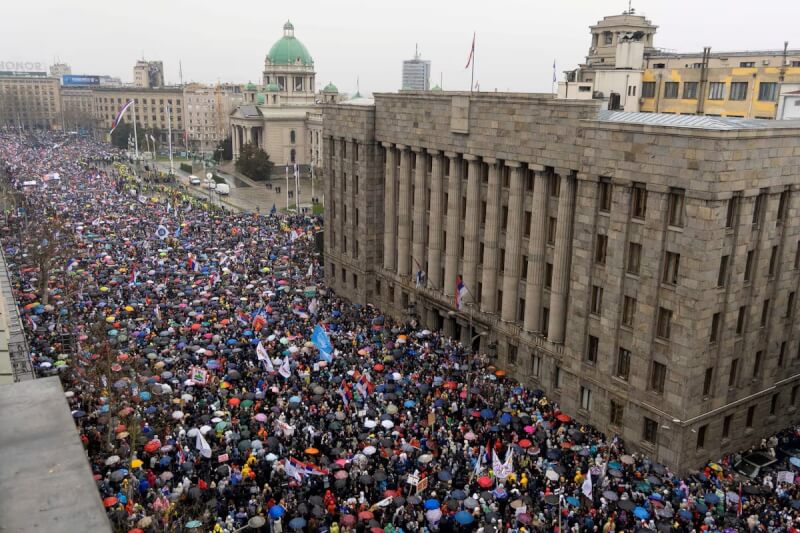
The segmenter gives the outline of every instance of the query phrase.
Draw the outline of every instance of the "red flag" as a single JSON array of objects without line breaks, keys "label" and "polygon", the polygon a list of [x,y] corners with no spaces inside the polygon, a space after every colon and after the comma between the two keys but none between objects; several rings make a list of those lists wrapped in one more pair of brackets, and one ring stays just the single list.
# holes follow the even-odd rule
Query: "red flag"
[{"label": "red flag", "polygon": [[474,58],[475,44],[475,38],[476,36],[474,32],[473,37],[473,39],[469,55],[467,65],[466,63],[465,69],[470,67],[472,63]]}]

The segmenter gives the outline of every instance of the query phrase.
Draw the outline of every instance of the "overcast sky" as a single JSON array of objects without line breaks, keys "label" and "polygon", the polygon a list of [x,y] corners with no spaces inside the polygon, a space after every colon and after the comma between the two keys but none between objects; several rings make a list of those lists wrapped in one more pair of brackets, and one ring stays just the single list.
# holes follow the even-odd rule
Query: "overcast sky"
[{"label": "overcast sky", "polygon": [[[180,59],[185,81],[211,82],[260,82],[265,54],[282,33],[282,26],[288,18],[294,23],[297,37],[305,44],[314,58],[319,88],[331,80],[343,91],[354,91],[358,77],[362,93],[397,90],[400,86],[402,60],[411,58],[418,42],[423,58],[432,60],[432,85],[442,79],[444,90],[468,90],[470,73],[464,69],[474,30],[477,34],[475,79],[483,90],[550,92],[554,58],[559,72],[572,68],[587,55],[590,39],[588,27],[607,15],[618,14],[627,8],[627,0],[386,0],[225,1],[215,0],[138,0],[132,3],[106,0],[30,0],[4,2],[0,38],[0,61],[37,61],[50,63],[56,58],[71,65],[74,74],[108,74],[132,82],[132,66],[141,56],[164,61],[166,81],[178,83]],[[659,26],[654,45],[676,51],[700,51],[706,44],[714,50],[781,49],[785,40],[796,39],[789,47],[800,48],[800,3],[796,0],[768,0],[764,2],[745,2],[741,0],[633,0],[633,8]]]}]

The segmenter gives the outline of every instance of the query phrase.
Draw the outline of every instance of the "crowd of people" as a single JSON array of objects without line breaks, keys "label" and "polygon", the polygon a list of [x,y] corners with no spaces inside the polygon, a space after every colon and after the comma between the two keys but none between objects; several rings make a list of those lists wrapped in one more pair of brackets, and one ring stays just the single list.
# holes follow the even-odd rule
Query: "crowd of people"
[{"label": "crowd of people", "polygon": [[[800,519],[800,492],[793,479],[769,475],[738,484],[729,457],[683,478],[647,457],[627,453],[623,442],[574,420],[540,392],[518,385],[481,354],[469,355],[458,342],[439,333],[384,317],[377,308],[352,304],[327,288],[314,239],[323,221],[311,216],[229,212],[167,186],[149,189],[134,177],[123,154],[104,144],[76,136],[0,134],[0,170],[9,196],[1,238],[38,375],[59,375],[102,500],[115,532],[191,531],[232,532],[237,530],[337,532],[500,531],[524,532],[695,531],[795,531]],[[796,438],[793,428],[775,437],[775,443]]]}]

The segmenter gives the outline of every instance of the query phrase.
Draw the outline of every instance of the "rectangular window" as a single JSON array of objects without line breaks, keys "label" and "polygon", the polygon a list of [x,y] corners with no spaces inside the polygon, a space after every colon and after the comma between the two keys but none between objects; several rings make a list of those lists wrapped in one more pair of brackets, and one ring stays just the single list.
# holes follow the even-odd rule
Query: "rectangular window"
[{"label": "rectangular window", "polygon": [[777,101],[778,93],[778,84],[775,82],[760,82],[759,87],[758,101],[769,101],[773,102]]},{"label": "rectangular window", "polygon": [[549,217],[548,221],[547,234],[547,244],[554,245],[556,238],[557,218],[553,217]]},{"label": "rectangular window", "polygon": [[733,228],[735,222],[737,203],[738,205],[738,197],[734,196],[727,200],[726,217],[726,228]]},{"label": "rectangular window", "polygon": [[668,340],[670,338],[671,330],[671,325],[672,311],[662,307],[659,307],[657,321],[657,337]]},{"label": "rectangular window", "polygon": [[748,84],[748,82],[731,82],[730,92],[729,99],[733,101],[742,101],[746,99]]},{"label": "rectangular window", "polygon": [[601,314],[603,291],[603,288],[595,285],[592,287],[591,300],[590,311],[592,314],[599,315]]},{"label": "rectangular window", "polygon": [[629,246],[627,262],[627,272],[633,274],[638,274],[640,269],[641,251],[641,245],[638,243],[630,243]]},{"label": "rectangular window", "polygon": [[658,434],[658,424],[656,421],[646,417],[644,417],[643,432],[643,440],[650,443],[655,444],[657,440]]},{"label": "rectangular window", "polygon": [[518,347],[512,344],[508,344],[508,349],[507,360],[509,364],[515,365],[517,361],[518,351]]},{"label": "rectangular window", "polygon": [[750,282],[752,278],[752,274],[754,258],[754,250],[749,250],[747,253],[745,267],[744,278],[744,282],[746,283]]},{"label": "rectangular window", "polygon": [[628,296],[624,296],[623,302],[622,321],[622,325],[632,327],[634,315],[636,310],[636,299],[632,297]]},{"label": "rectangular window", "polygon": [[610,402],[610,424],[617,426],[622,426],[624,418],[624,408],[622,403],[616,400],[612,399]]},{"label": "rectangular window", "polygon": [[589,334],[587,343],[586,362],[593,364],[597,362],[599,347],[599,338]]},{"label": "rectangular window", "polygon": [[481,225],[484,225],[486,222],[487,209],[487,205],[485,201],[481,201]]},{"label": "rectangular window", "polygon": [[762,368],[763,358],[763,351],[760,350],[756,352],[754,360],[753,371],[752,376],[754,379],[760,377]]},{"label": "rectangular window", "polygon": [[525,211],[524,216],[524,237],[528,238],[531,234],[532,215],[531,211]]},{"label": "rectangular window", "polygon": [[718,274],[717,287],[724,287],[726,284],[729,255],[721,256],[720,263]]},{"label": "rectangular window", "polygon": [[719,330],[721,315],[719,312],[713,315],[709,340],[710,343],[716,343],[719,338]]},{"label": "rectangular window", "polygon": [[769,308],[770,300],[765,298],[762,305],[762,310],[760,323],[760,327],[765,327],[766,325],[769,313]]},{"label": "rectangular window", "polygon": [[647,192],[644,183],[636,183],[633,185],[632,198],[632,218],[644,219],[646,214]]},{"label": "rectangular window", "polygon": [[747,306],[741,306],[739,309],[737,318],[736,333],[738,335],[742,335],[744,330],[746,320]]},{"label": "rectangular window", "polygon": [[660,394],[664,392],[665,383],[667,367],[663,364],[654,361],[652,364],[649,389]]},{"label": "rectangular window", "polygon": [[498,251],[499,258],[498,259],[498,271],[503,274],[505,267],[505,251],[503,248],[499,248]]},{"label": "rectangular window", "polygon": [[754,207],[753,211],[752,220],[752,224],[756,225],[760,222],[765,198],[765,194],[761,192],[755,199]]},{"label": "rectangular window", "polygon": [[617,363],[616,368],[616,376],[626,381],[628,380],[630,375],[631,357],[631,352],[624,348],[620,347],[618,353]]},{"label": "rectangular window", "polygon": [[611,207],[612,184],[608,178],[601,177],[598,183],[598,207],[601,212],[609,212]]},{"label": "rectangular window", "polygon": [[729,371],[729,375],[728,386],[730,387],[734,387],[736,383],[738,375],[739,358],[732,359],[731,366]]},{"label": "rectangular window", "polygon": [[778,255],[778,246],[773,246],[771,251],[768,269],[768,277],[774,277],[776,272],[776,268]]},{"label": "rectangular window", "polygon": [[665,82],[664,87],[664,99],[676,99],[678,96],[679,82]]},{"label": "rectangular window", "polygon": [[777,223],[778,225],[782,224],[785,219],[789,201],[789,190],[784,190],[781,194],[779,198],[779,203],[777,215]]},{"label": "rectangular window", "polygon": [[683,227],[684,223],[684,210],[685,190],[674,188],[670,190],[668,208],[668,222],[670,226]]},{"label": "rectangular window", "polygon": [[792,317],[793,315],[795,296],[795,292],[793,291],[788,294],[787,300],[787,304],[785,317],[788,318]]},{"label": "rectangular window", "polygon": [[698,428],[697,432],[696,449],[700,449],[704,448],[706,435],[708,426],[706,423]]},{"label": "rectangular window", "polygon": [[698,82],[684,82],[683,91],[683,99],[697,99],[698,91]]},{"label": "rectangular window", "polygon": [[791,390],[791,396],[790,398],[792,407],[793,406],[795,406],[797,402],[798,394],[800,391],[800,385],[794,385]]},{"label": "rectangular window", "polygon": [[777,366],[779,367],[783,367],[784,365],[787,343],[786,341],[782,341],[780,345],[778,357],[778,361]]},{"label": "rectangular window", "polygon": [[504,232],[507,228],[508,222],[508,207],[506,206],[502,206],[501,215],[501,227]]},{"label": "rectangular window", "polygon": [[642,92],[641,94],[642,98],[655,98],[655,92],[656,82],[650,81],[652,82],[642,82]]},{"label": "rectangular window", "polygon": [[587,388],[588,387],[581,386],[580,390],[581,398],[581,409],[588,411],[590,411],[592,407],[592,393],[591,389]]},{"label": "rectangular window", "polygon": [[747,411],[746,422],[746,427],[748,428],[752,428],[753,426],[754,419],[756,406],[754,405],[749,407]]},{"label": "rectangular window", "polygon": [[713,368],[707,368],[705,372],[703,388],[703,396],[708,396],[711,394],[711,390],[713,381]]},{"label": "rectangular window", "polygon": [[608,240],[607,236],[602,234],[598,234],[596,239],[595,256],[595,263],[600,264],[606,264],[607,244]]},{"label": "rectangular window", "polygon": [[774,393],[771,398],[769,414],[773,417],[775,415],[777,410],[779,399],[779,393]]},{"label": "rectangular window", "polygon": [[562,370],[560,366],[556,366],[554,369],[554,377],[553,382],[554,388],[558,389],[562,388],[563,384],[563,374]]},{"label": "rectangular window", "polygon": [[723,420],[722,435],[722,439],[727,439],[730,435],[731,424],[732,426],[733,415],[726,415]]},{"label": "rectangular window", "polygon": [[541,371],[541,356],[533,353],[531,363],[532,370],[532,375],[539,378]]},{"label": "rectangular window", "polygon": [[541,327],[541,331],[546,334],[549,329],[549,307],[543,307],[542,310]]},{"label": "rectangular window", "polygon": [[725,82],[710,82],[709,87],[708,100],[723,100],[725,92]]},{"label": "rectangular window", "polygon": [[754,68],[755,66],[755,62],[749,61],[742,61],[744,62],[740,62],[740,68]]},{"label": "rectangular window", "polygon": [[552,173],[548,177],[548,189],[550,196],[554,197],[558,197],[560,192],[560,176]]},{"label": "rectangular window", "polygon": [[665,264],[662,278],[662,282],[673,285],[677,284],[680,260],[680,254],[672,252],[666,252]]},{"label": "rectangular window", "polygon": [[795,253],[794,264],[794,269],[800,269],[800,241],[798,241],[797,244]]},{"label": "rectangular window", "polygon": [[552,286],[553,268],[552,263],[546,263],[545,268],[545,283],[544,287],[549,290]]}]

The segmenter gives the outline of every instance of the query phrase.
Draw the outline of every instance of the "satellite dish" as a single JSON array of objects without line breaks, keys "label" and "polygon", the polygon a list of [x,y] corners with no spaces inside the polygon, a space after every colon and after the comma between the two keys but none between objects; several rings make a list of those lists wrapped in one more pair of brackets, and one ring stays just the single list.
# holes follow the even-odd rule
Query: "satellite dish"
[{"label": "satellite dish", "polygon": [[207,179],[209,179],[209,180],[213,178],[213,174],[210,172],[209,171],[206,175]]}]

